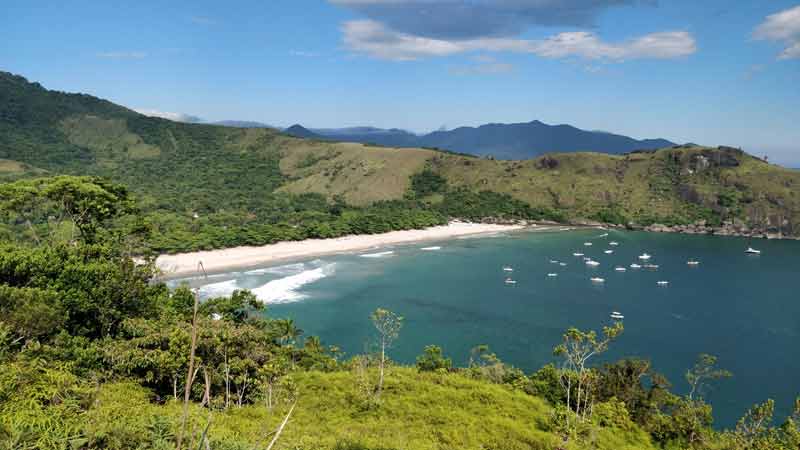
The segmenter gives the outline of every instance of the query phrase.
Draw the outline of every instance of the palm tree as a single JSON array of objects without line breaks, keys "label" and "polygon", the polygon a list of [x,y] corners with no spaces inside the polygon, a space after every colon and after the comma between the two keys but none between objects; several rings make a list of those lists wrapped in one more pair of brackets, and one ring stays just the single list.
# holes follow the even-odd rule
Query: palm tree
[{"label": "palm tree", "polygon": [[296,340],[299,337],[303,334],[303,330],[299,329],[296,325],[293,319],[277,319],[274,323],[276,333],[276,337],[281,344],[282,345],[293,344]]}]

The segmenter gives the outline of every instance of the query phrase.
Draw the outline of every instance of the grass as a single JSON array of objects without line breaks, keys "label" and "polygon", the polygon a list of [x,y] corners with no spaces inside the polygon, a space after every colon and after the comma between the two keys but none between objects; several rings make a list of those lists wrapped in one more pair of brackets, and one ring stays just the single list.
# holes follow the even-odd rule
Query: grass
[{"label": "grass", "polygon": [[[532,449],[551,450],[561,445],[561,439],[550,430],[551,408],[544,401],[508,387],[471,379],[459,374],[418,373],[415,368],[397,367],[392,369],[387,379],[381,405],[376,408],[365,408],[356,393],[354,376],[348,372],[302,372],[294,375],[300,400],[277,445],[278,449],[330,449],[347,444],[354,448],[420,450],[468,449],[527,450]],[[169,424],[176,424],[180,415],[180,402],[168,401],[163,405],[153,403],[147,391],[131,383],[113,383],[102,386],[93,405],[83,417],[86,435],[92,441],[102,441],[109,449],[124,448],[139,438],[155,444],[170,435]],[[262,405],[251,405],[213,413],[209,434],[213,448],[231,449],[265,447],[265,436],[279,425],[289,406],[285,402],[271,413]],[[566,449],[643,450],[654,448],[645,433],[639,430],[594,427],[590,444],[569,444]],[[208,421],[208,411],[193,405],[190,426],[199,436]],[[159,423],[167,425],[164,431]]]}]

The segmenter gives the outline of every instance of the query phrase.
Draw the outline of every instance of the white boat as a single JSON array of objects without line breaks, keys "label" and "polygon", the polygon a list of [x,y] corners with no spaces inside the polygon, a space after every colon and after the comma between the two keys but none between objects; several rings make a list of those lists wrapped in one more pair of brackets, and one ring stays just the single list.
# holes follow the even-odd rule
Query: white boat
[{"label": "white boat", "polygon": [[567,264],[563,262],[560,262],[559,265],[563,267],[567,266]]},{"label": "white boat", "polygon": [[578,257],[582,257],[585,255],[582,253],[576,252],[572,254],[574,255],[572,256]]},{"label": "white boat", "polygon": [[618,246],[619,244],[619,243],[615,241],[613,241],[609,242],[609,245],[612,246]]},{"label": "white boat", "polygon": [[757,254],[755,255],[761,254],[761,251],[759,250],[753,249],[752,247],[748,247],[745,251],[745,253],[750,254]]},{"label": "white boat", "polygon": [[617,267],[616,266],[615,271],[620,272],[626,272],[627,269],[623,267]]},{"label": "white boat", "polygon": [[590,281],[594,283],[604,283],[605,281],[605,279],[598,277],[594,277],[590,278]]},{"label": "white boat", "polygon": [[665,286],[669,284],[669,282],[667,281],[659,281],[656,283],[660,286]]},{"label": "white boat", "polygon": [[619,312],[615,311],[610,314],[611,319],[620,320],[624,319],[624,315],[623,315]]},{"label": "white boat", "polygon": [[698,261],[694,260],[689,260],[688,262],[687,260],[687,265],[692,266],[696,266],[700,264]]},{"label": "white boat", "polygon": [[599,262],[592,260],[588,260],[590,261],[586,261],[586,265],[594,267],[599,266],[600,264]]},{"label": "white boat", "polygon": [[630,265],[630,268],[635,269],[640,269],[642,266],[638,264],[634,263]]},{"label": "white boat", "polygon": [[559,275],[556,273],[548,273],[547,276],[550,277],[556,277]]},{"label": "white boat", "polygon": [[510,278],[506,278],[504,282],[506,284],[513,285],[511,284],[516,284],[516,281]]},{"label": "white boat", "polygon": [[613,252],[613,250],[612,250],[608,249],[610,250],[605,250],[604,253],[607,254],[612,254]]},{"label": "white boat", "polygon": [[650,269],[658,269],[659,267],[659,265],[651,264],[646,264],[642,267]]},{"label": "white boat", "polygon": [[504,266],[503,269],[503,271],[508,272],[513,272],[514,269],[512,267],[508,266]]},{"label": "white boat", "polygon": [[592,259],[589,257],[583,257],[583,260],[585,261],[589,261]]},{"label": "white boat", "polygon": [[585,241],[584,246],[591,246],[594,244],[591,242],[586,242]]},{"label": "white boat", "polygon": [[560,262],[556,260],[550,260],[550,263],[553,264],[557,264]]},{"label": "white boat", "polygon": [[647,260],[651,259],[652,256],[646,253],[645,253],[639,256],[640,261],[641,260]]}]

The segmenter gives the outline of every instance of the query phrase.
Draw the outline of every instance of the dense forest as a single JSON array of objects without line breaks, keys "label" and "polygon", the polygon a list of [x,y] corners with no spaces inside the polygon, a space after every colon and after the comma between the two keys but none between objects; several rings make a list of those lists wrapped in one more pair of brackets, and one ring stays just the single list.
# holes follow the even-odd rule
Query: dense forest
[{"label": "dense forest", "polygon": [[[182,123],[140,115],[128,109],[88,95],[52,91],[13,74],[0,72],[0,183],[13,183],[3,191],[40,189],[60,175],[99,177],[124,186],[137,205],[136,219],[118,218],[110,228],[123,235],[129,229],[150,228],[151,239],[139,242],[138,253],[179,252],[311,238],[319,238],[426,227],[457,218],[477,221],[523,219],[569,222],[598,221],[628,226],[702,224],[709,227],[728,227],[740,233],[800,236],[800,173],[775,166],[731,148],[684,147],[619,155],[583,153],[551,154],[527,161],[496,161],[428,149],[396,149],[293,138],[272,130]],[[32,243],[63,220],[42,204],[36,212],[10,207],[1,209],[0,239]]]},{"label": "dense forest", "polygon": [[[30,229],[37,239],[24,245],[7,242],[0,249],[0,448],[15,449],[253,449],[417,449],[474,448],[519,449],[662,449],[788,450],[800,447],[800,398],[793,417],[774,419],[771,399],[748,410],[733,430],[714,430],[712,408],[703,397],[718,381],[731,375],[710,355],[700,355],[695,366],[686,370],[686,395],[673,394],[670,382],[653,370],[648,360],[630,359],[599,364],[598,357],[625,336],[621,321],[597,331],[565,330],[562,342],[554,342],[553,363],[529,374],[508,365],[487,347],[475,342],[467,367],[454,367],[444,348],[425,346],[413,367],[398,366],[391,361],[392,344],[403,337],[403,316],[378,308],[363,324],[374,329],[374,342],[362,355],[345,355],[335,346],[303,333],[292,320],[271,318],[264,305],[246,290],[200,302],[197,293],[183,287],[171,291],[157,279],[152,257],[134,261],[132,251],[153,238],[151,227],[119,227],[140,222],[139,207],[126,188],[99,178],[61,176],[3,184],[3,208],[47,225]],[[446,187],[434,175],[416,177],[414,191],[426,197]],[[481,196],[467,198],[480,208]]]}]

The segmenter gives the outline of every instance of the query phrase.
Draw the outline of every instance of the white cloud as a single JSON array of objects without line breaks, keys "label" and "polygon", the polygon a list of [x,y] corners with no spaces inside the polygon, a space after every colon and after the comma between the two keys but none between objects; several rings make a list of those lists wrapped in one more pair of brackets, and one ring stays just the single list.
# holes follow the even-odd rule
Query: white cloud
[{"label": "white cloud", "polygon": [[319,57],[320,55],[319,53],[306,51],[298,50],[291,50],[290,53],[292,56],[307,57],[311,58],[312,57]]},{"label": "white cloud", "polygon": [[101,58],[116,59],[142,59],[148,56],[148,53],[141,51],[110,51],[108,52],[100,52],[95,55]]},{"label": "white cloud", "polygon": [[768,16],[764,22],[755,29],[753,36],[757,39],[784,42],[787,46],[778,57],[780,59],[789,59],[800,58],[800,5]]},{"label": "white cloud", "polygon": [[161,111],[153,109],[134,109],[134,111],[140,114],[152,117],[157,117],[173,121],[180,122],[194,123],[199,122],[203,120],[198,117],[182,113],[169,112]]},{"label": "white cloud", "polygon": [[656,59],[666,59],[686,56],[696,52],[696,44],[692,35],[684,31],[677,31],[654,33],[620,43],[610,43],[602,41],[595,33],[583,31],[561,33],[542,40],[530,40],[507,38],[482,38],[463,40],[451,40],[427,38],[395,31],[374,20],[356,20],[345,22],[343,28],[345,44],[353,51],[377,58],[401,61],[430,57],[445,56],[472,51],[479,51],[528,53],[547,58],[559,58],[576,57],[594,60],[618,61],[647,58]]}]

